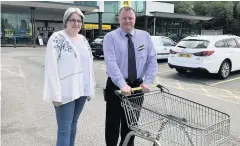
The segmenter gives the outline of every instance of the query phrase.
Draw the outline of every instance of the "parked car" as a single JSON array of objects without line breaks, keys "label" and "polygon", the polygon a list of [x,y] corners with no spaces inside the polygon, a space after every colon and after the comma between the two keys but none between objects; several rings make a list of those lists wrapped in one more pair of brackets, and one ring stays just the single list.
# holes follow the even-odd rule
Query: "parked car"
[{"label": "parked car", "polygon": [[151,36],[153,43],[153,44],[155,47],[157,55],[157,59],[168,59],[170,49],[172,49],[176,44],[173,40],[167,37],[163,36]]},{"label": "parked car", "polygon": [[174,68],[181,74],[185,73],[189,70],[204,70],[210,73],[216,73],[223,79],[227,78],[232,71],[240,70],[240,37],[231,35],[225,35],[205,36],[190,36],[183,39],[175,46],[177,47],[170,49],[170,54],[168,60],[168,64],[170,68]]},{"label": "parked car", "polygon": [[100,58],[101,55],[103,55],[103,44],[104,36],[100,36],[96,38],[90,43],[91,50],[92,48],[92,53],[95,58]]}]

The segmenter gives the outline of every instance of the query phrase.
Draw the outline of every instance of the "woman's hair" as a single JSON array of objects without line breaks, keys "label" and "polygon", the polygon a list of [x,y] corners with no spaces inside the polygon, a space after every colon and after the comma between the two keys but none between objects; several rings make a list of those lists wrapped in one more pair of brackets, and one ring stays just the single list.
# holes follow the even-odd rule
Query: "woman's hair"
[{"label": "woman's hair", "polygon": [[80,16],[83,22],[83,19],[85,19],[85,17],[79,8],[75,8],[71,7],[72,8],[68,8],[65,13],[63,17],[63,24],[65,28],[67,23],[67,22],[69,18],[72,14],[73,13],[78,13]]}]

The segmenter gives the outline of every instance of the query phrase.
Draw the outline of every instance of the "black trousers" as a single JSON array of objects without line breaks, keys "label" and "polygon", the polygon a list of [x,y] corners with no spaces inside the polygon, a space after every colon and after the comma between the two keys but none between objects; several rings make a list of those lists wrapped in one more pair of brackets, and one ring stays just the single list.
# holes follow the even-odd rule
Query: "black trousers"
[{"label": "black trousers", "polygon": [[[106,103],[106,112],[105,131],[105,137],[106,145],[109,146],[117,146],[119,135],[119,131],[121,134],[121,140],[119,146],[123,146],[122,145],[127,134],[131,131],[128,127],[127,123],[127,119],[126,119],[123,107],[121,105],[120,99],[119,97],[115,95],[114,91],[119,89],[112,81],[110,78],[108,78],[105,91],[104,90],[104,95]],[[127,82],[129,86],[133,88],[135,87],[139,87],[143,80],[139,79],[133,83],[131,83]],[[134,137],[131,137],[130,142],[129,140],[128,146],[134,146]]]}]

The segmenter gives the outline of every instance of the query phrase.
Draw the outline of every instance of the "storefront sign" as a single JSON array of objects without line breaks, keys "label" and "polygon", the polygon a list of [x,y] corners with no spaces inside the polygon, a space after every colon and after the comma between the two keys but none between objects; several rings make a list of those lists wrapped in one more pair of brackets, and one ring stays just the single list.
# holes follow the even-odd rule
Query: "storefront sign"
[{"label": "storefront sign", "polygon": [[38,27],[38,29],[37,27],[38,31],[54,31],[54,28],[52,27]]},{"label": "storefront sign", "polygon": [[[86,30],[99,29],[99,25],[97,24],[84,24],[84,27]],[[111,25],[102,25],[102,30],[111,30]]]},{"label": "storefront sign", "polygon": [[31,29],[27,30],[23,29],[13,29],[15,30],[9,29],[4,29],[4,37],[10,38],[14,37],[18,37],[16,38],[21,37],[19,38],[24,37],[28,37],[32,36],[32,32]]},{"label": "storefront sign", "polygon": [[127,0],[129,1],[121,1],[121,7],[131,6],[131,0]]},{"label": "storefront sign", "polygon": [[6,37],[13,37],[14,31],[10,29],[4,29],[5,38]]}]

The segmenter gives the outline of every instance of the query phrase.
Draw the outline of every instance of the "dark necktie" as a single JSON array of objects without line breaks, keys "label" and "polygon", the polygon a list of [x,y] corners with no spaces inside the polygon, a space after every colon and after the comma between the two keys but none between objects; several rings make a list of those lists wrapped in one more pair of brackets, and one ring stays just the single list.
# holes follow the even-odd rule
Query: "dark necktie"
[{"label": "dark necktie", "polygon": [[128,79],[132,82],[134,82],[137,78],[136,64],[135,53],[134,45],[131,37],[131,34],[126,34],[126,35],[128,38]]}]

